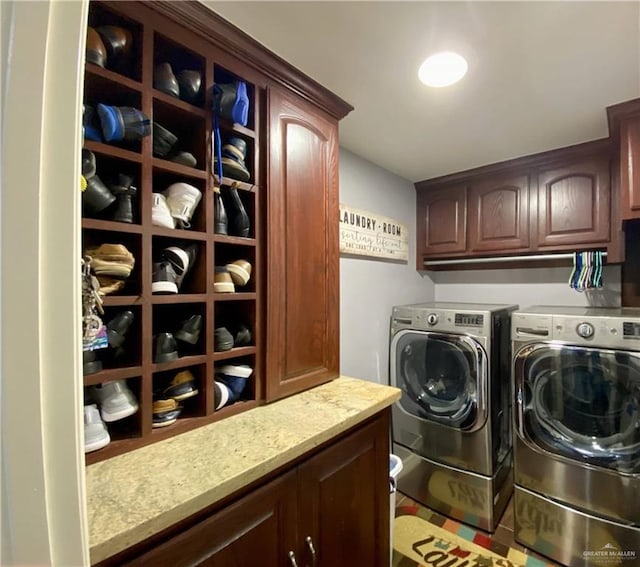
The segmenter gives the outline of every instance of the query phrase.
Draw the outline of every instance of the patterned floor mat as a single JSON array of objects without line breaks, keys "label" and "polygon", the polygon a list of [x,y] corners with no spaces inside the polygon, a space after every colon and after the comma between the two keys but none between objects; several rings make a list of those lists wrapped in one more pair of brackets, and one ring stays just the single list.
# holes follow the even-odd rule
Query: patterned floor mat
[{"label": "patterned floor mat", "polygon": [[405,506],[396,508],[396,517],[394,521],[393,558],[393,567],[418,567],[434,565],[444,567],[553,567],[552,563],[547,563],[493,540],[489,535],[452,520],[443,518],[420,506]]}]

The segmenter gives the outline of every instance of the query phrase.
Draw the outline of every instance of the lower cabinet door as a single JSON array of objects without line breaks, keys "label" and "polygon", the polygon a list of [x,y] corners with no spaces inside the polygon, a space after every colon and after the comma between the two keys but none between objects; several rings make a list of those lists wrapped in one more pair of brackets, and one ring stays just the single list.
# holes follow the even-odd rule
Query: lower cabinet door
[{"label": "lower cabinet door", "polygon": [[198,566],[221,567],[283,567],[292,565],[289,554],[297,543],[295,530],[297,493],[295,472],[290,472],[278,478],[162,544],[135,559],[126,565],[164,567]]},{"label": "lower cabinet door", "polygon": [[298,537],[303,548],[299,565],[337,567],[351,567],[355,566],[380,567],[389,565],[390,514],[389,481],[389,421],[385,411],[380,418],[338,442],[306,461],[298,467],[299,483],[299,524]]}]

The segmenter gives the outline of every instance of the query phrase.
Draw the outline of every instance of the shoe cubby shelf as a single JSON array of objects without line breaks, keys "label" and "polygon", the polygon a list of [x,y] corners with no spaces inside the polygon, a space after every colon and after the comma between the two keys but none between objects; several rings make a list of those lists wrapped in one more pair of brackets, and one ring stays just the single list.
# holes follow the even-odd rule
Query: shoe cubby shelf
[{"label": "shoe cubby shelf", "polygon": [[[88,465],[254,408],[264,400],[263,275],[263,202],[259,189],[266,178],[261,166],[261,106],[266,98],[242,61],[234,65],[218,48],[140,2],[90,1],[83,106],[93,110],[84,116],[85,136],[82,165],[88,188],[83,192],[82,249],[94,251],[94,271],[105,287],[103,320],[109,332],[109,346],[85,356],[85,404],[95,403],[103,419],[109,442],[93,444],[85,455]],[[250,181],[240,181],[226,175],[220,180],[226,195],[215,197],[219,180],[214,169],[213,84],[245,82],[250,106],[246,126],[221,117],[219,121],[222,145],[233,144],[228,153],[245,157],[240,171]],[[103,124],[106,105],[116,117],[134,116],[137,121],[132,131],[123,118],[125,136],[137,138],[112,142],[109,123]],[[106,392],[118,382],[129,391],[126,411],[108,413]],[[216,269],[227,270],[232,279],[222,287],[235,288],[235,292],[217,293]],[[89,411],[91,426],[95,427],[95,412]]]}]

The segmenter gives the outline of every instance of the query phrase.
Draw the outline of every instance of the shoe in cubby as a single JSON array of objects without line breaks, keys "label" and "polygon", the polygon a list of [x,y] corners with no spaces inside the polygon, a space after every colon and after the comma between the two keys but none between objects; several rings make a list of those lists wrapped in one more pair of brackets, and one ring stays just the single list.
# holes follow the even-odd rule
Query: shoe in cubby
[{"label": "shoe in cubby", "polygon": [[[203,94],[204,58],[166,37],[156,33],[154,37],[154,88],[194,105],[201,105],[204,98]],[[170,82],[167,78],[169,69],[175,78],[178,88],[174,89],[173,84],[168,88]]]},{"label": "shoe in cubby", "polygon": [[[229,178],[244,182],[250,181],[251,175],[247,167],[245,162],[247,155],[247,144],[245,140],[236,136],[234,136],[223,142],[221,150],[221,161],[223,176]],[[218,159],[217,151],[214,160],[214,171],[219,172]]]},{"label": "shoe in cubby", "polygon": [[240,196],[236,185],[230,186],[221,186],[220,193],[227,219],[227,233],[232,236],[249,237],[250,233],[251,224],[249,215]]},{"label": "shoe in cubby", "polygon": [[231,392],[228,386],[224,383],[215,381],[214,384],[214,406],[216,411],[221,409],[230,403],[231,396]]},{"label": "shoe in cubby", "polygon": [[181,401],[198,395],[199,391],[197,385],[197,381],[193,374],[188,368],[177,373],[162,393],[164,397],[173,399],[177,401]]},{"label": "shoe in cubby", "polygon": [[82,164],[81,168],[82,174],[86,181],[86,187],[82,194],[82,204],[84,213],[88,215],[95,215],[105,210],[116,201],[116,197],[107,187],[97,173],[96,157],[94,153],[86,149],[82,149]]},{"label": "shoe in cubby", "polygon": [[174,399],[170,398],[166,399],[163,398],[159,399],[154,399],[152,406],[152,428],[159,428],[171,425],[175,423],[182,412],[182,406]]},{"label": "shoe in cubby", "polygon": [[100,122],[102,136],[105,142],[138,141],[151,134],[151,121],[142,111],[137,108],[126,106],[118,106],[99,103],[96,109]]},{"label": "shoe in cubby", "polygon": [[250,279],[252,270],[251,263],[245,259],[238,259],[226,265],[228,271],[235,286],[240,287],[246,286]]},{"label": "shoe in cubby", "polygon": [[176,360],[179,358],[178,345],[176,340],[172,333],[168,332],[160,332],[154,338],[154,346],[153,350],[154,356],[154,363],[163,363]]},{"label": "shoe in cubby", "polygon": [[235,343],[234,338],[230,331],[225,326],[221,326],[214,329],[214,348],[215,352],[224,352],[233,349]]},{"label": "shoe in cubby", "polygon": [[229,271],[226,266],[215,266],[214,271],[214,292],[219,293],[235,293],[235,287]]},{"label": "shoe in cubby", "polygon": [[132,253],[123,244],[115,243],[103,243],[96,247],[91,247],[85,248],[84,255],[91,257],[90,265],[96,276],[108,276],[119,279],[125,279],[129,277],[135,265],[135,259]]},{"label": "shoe in cubby", "polygon": [[203,324],[203,317],[199,314],[193,314],[183,321],[181,323],[175,334],[176,339],[188,345],[195,345],[198,343]]},{"label": "shoe in cubby", "polygon": [[242,126],[247,126],[249,117],[249,100],[247,88],[247,84],[243,81],[236,80],[228,83],[223,83],[215,82],[213,90],[213,110],[215,114],[224,119]]},{"label": "shoe in cubby", "polygon": [[186,278],[193,270],[197,262],[199,245],[195,243],[182,242],[175,245],[169,246],[163,249],[161,253],[161,258],[171,264],[176,274],[176,283],[179,291],[181,290]]},{"label": "shoe in cubby", "polygon": [[101,417],[100,412],[96,404],[89,404],[84,406],[84,453],[96,451],[108,445],[111,440],[107,427]]},{"label": "shoe in cubby", "polygon": [[87,30],[86,45],[86,61],[104,68],[106,67],[107,59],[107,51],[100,35],[93,27],[88,26]]},{"label": "shoe in cubby", "polygon": [[180,86],[171,66],[169,62],[165,62],[155,66],[153,78],[153,84],[154,88],[164,93],[176,98],[180,98]]},{"label": "shoe in cubby", "polygon": [[194,213],[200,202],[202,197],[202,192],[192,185],[184,182],[178,182],[172,184],[163,191],[170,213],[174,220],[176,227],[182,229],[191,228],[190,222]]},{"label": "shoe in cubby", "polygon": [[154,262],[152,268],[152,294],[177,294],[179,290],[178,287],[178,276],[172,263],[166,260],[164,261]]},{"label": "shoe in cubby", "polygon": [[247,383],[253,372],[253,368],[247,364],[228,364],[215,368],[215,381],[225,385],[229,388],[230,394],[230,403],[234,403],[240,399],[247,386]]},{"label": "shoe in cubby", "polygon": [[138,411],[138,402],[124,380],[117,380],[96,385],[92,387],[91,391],[99,406],[102,419],[107,423],[123,419],[132,415]]},{"label": "shoe in cubby", "polygon": [[110,185],[110,191],[116,198],[116,202],[110,216],[113,221],[128,223],[133,223],[135,218],[134,207],[135,198],[137,194],[137,189],[133,184],[133,177],[125,174],[119,174],[116,182]]}]

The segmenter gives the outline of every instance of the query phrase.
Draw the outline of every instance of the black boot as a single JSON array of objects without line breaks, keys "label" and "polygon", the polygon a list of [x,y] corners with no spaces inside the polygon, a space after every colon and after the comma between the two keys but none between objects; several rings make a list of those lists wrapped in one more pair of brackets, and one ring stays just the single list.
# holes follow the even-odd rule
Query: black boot
[{"label": "black boot", "polygon": [[161,363],[179,359],[176,338],[170,333],[165,332],[160,334],[155,337],[154,362],[157,363]]},{"label": "black boot", "polygon": [[229,229],[229,233],[234,236],[249,237],[250,227],[250,220],[235,185],[229,187],[225,186],[221,187],[221,193],[228,219]]},{"label": "black boot", "polygon": [[82,149],[82,173],[88,185],[82,194],[82,203],[84,212],[88,214],[95,214],[101,212],[114,202],[116,198],[105,185],[96,173],[96,164],[95,155],[90,150]]},{"label": "black boot", "polygon": [[201,315],[192,315],[182,323],[179,330],[175,334],[175,338],[189,344],[194,345],[197,343],[200,333],[202,327],[203,319]]},{"label": "black boot", "polygon": [[221,195],[219,189],[214,191],[214,204],[215,224],[214,231],[216,234],[227,235],[228,219],[227,215]]},{"label": "black boot", "polygon": [[117,200],[116,207],[112,217],[114,221],[130,223],[134,223],[133,202],[133,198],[137,193],[137,188],[132,185],[133,181],[133,177],[123,174],[119,174],[117,184],[110,186],[111,192],[116,196]]}]

